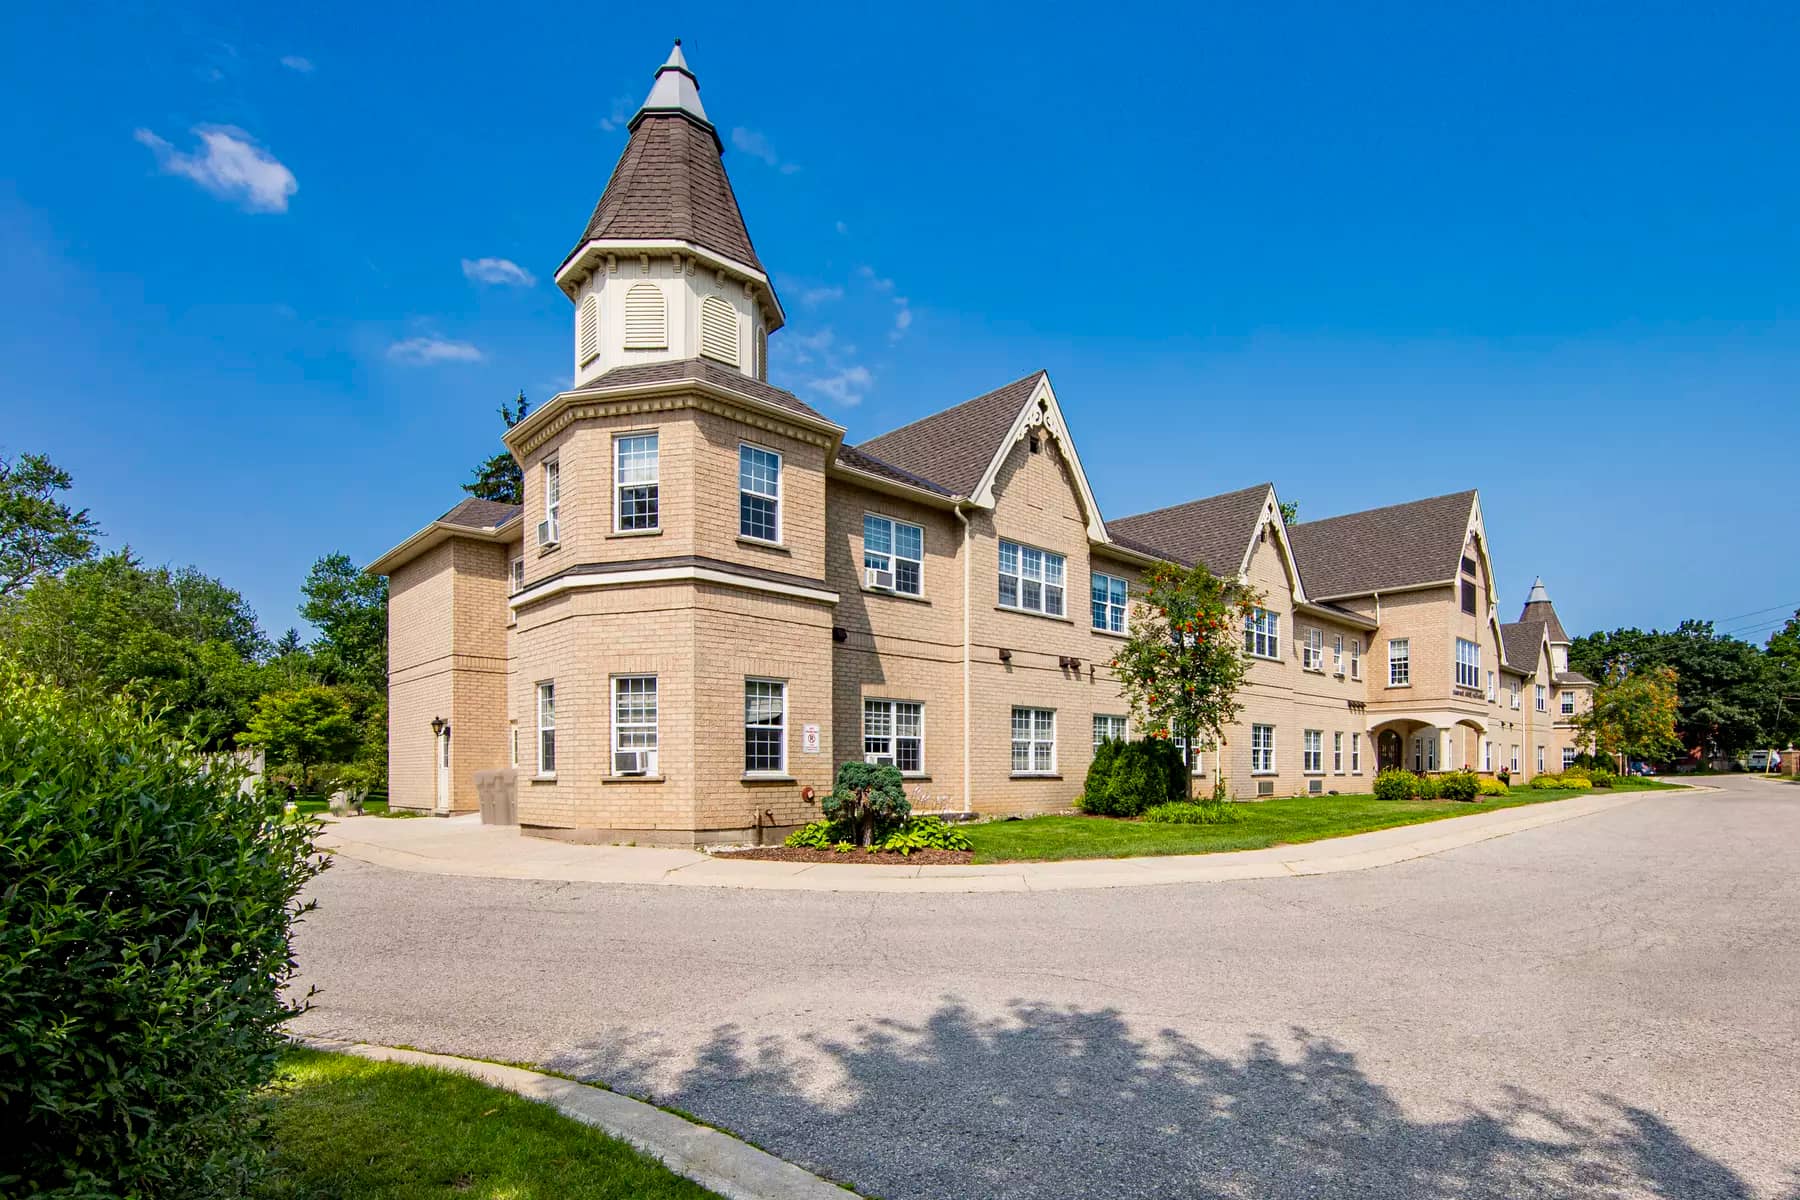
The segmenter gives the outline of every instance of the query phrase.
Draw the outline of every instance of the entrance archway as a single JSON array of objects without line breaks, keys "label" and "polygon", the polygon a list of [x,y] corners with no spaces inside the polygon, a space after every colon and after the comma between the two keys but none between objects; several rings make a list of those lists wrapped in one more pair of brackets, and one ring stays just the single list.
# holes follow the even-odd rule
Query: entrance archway
[{"label": "entrance archway", "polygon": [[1397,769],[1402,766],[1403,748],[1403,740],[1398,732],[1390,728],[1382,731],[1377,739],[1378,762],[1380,769]]}]

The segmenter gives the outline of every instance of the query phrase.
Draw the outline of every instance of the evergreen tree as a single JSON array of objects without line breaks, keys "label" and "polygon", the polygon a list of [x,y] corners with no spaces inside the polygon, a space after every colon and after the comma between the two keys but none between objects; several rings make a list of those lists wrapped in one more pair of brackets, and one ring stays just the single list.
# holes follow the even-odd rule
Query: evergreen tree
[{"label": "evergreen tree", "polygon": [[[463,489],[474,497],[508,504],[523,504],[523,478],[520,466],[509,451],[503,450],[484,461],[475,468],[470,481],[462,485]],[[497,411],[509,429],[525,417],[530,409],[529,402],[521,389],[514,404],[503,403]]]}]

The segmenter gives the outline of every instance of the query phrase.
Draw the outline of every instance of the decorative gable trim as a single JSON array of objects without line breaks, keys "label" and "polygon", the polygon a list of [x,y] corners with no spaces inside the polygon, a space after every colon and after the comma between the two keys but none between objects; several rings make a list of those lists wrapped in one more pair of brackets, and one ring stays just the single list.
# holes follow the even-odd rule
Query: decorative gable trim
[{"label": "decorative gable trim", "polygon": [[1300,605],[1310,605],[1280,511],[1278,498],[1272,486],[1267,489],[1262,508],[1240,561],[1238,576],[1240,582],[1247,582],[1251,560],[1257,545],[1263,538],[1265,529],[1272,529],[1284,570],[1289,582],[1292,601]]},{"label": "decorative gable trim", "polygon": [[1036,429],[1057,440],[1068,462],[1085,516],[1089,539],[1104,543],[1110,542],[1096,502],[1064,417],[1056,400],[1047,373],[1040,373],[1038,380],[1006,436],[1002,438],[969,500],[979,507],[991,510],[995,507],[994,489],[1001,468],[1014,447]]}]

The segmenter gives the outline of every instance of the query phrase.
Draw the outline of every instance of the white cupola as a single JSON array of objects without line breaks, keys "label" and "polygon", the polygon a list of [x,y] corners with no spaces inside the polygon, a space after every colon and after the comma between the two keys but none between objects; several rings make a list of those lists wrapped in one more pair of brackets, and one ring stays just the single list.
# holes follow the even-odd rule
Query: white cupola
[{"label": "white cupola", "polygon": [[704,359],[757,379],[766,379],[766,337],[784,324],[784,313],[752,244],[722,161],[723,144],[701,105],[699,87],[677,40],[644,102],[629,124],[630,139],[580,240],[557,273],[557,282],[574,304],[573,340],[575,385],[580,386],[613,370],[665,361]]}]

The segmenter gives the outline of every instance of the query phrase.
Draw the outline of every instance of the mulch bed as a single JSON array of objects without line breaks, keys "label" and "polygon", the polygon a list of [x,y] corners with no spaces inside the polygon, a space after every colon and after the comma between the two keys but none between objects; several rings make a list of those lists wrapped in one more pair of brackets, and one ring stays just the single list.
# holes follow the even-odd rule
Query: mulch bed
[{"label": "mulch bed", "polygon": [[816,863],[846,865],[908,866],[931,865],[969,865],[972,861],[972,852],[929,849],[916,851],[904,856],[897,853],[867,853],[860,849],[845,853],[819,849],[781,846],[717,852],[712,856],[722,859]]}]

